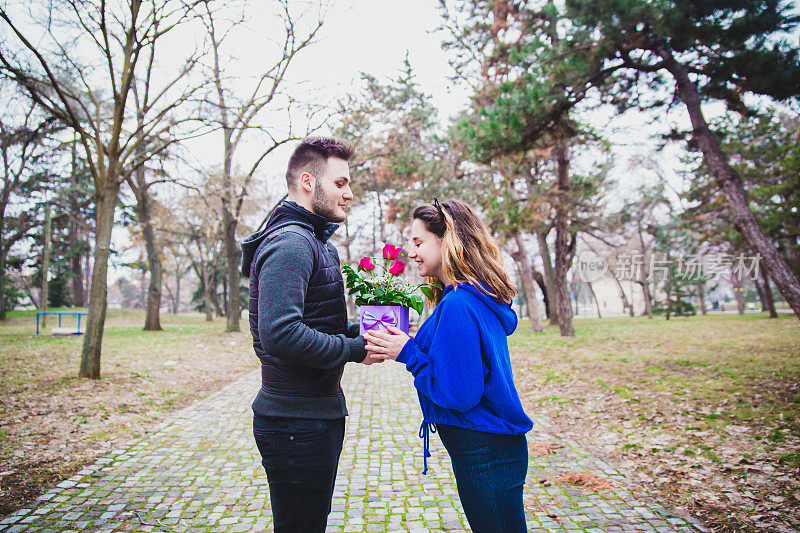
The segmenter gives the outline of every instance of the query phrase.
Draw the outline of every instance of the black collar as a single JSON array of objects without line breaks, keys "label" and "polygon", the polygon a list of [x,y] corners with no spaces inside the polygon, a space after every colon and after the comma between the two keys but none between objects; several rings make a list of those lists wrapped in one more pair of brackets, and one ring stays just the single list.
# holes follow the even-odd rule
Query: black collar
[{"label": "black collar", "polygon": [[293,201],[288,200],[284,200],[280,207],[284,208],[293,215],[310,224],[316,237],[324,243],[332,236],[334,232],[338,229],[339,225],[331,222],[319,215],[310,211]]}]

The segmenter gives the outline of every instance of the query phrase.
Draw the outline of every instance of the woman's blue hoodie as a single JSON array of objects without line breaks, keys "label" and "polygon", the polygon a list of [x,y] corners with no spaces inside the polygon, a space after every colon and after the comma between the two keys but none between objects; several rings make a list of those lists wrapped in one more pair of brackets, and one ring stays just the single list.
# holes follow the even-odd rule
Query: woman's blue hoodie
[{"label": "woman's blue hoodie", "polygon": [[532,428],[532,421],[525,413],[514,385],[507,340],[507,336],[513,333],[517,325],[517,317],[509,304],[501,303],[469,284],[459,284],[456,289],[451,284],[444,289],[443,298],[420,328],[414,339],[407,341],[397,358],[413,375],[424,419],[421,430],[427,458],[428,424],[443,424],[497,434],[524,434]]}]

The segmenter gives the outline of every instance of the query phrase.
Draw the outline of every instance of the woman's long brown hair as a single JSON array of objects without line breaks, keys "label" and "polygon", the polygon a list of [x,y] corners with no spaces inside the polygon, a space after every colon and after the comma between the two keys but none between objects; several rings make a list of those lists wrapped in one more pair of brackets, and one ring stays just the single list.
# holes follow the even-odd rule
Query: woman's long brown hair
[{"label": "woman's long brown hair", "polygon": [[[420,220],[429,231],[441,239],[443,273],[456,287],[462,283],[469,283],[486,294],[500,301],[510,303],[516,294],[516,288],[511,282],[503,267],[502,256],[491,234],[469,205],[459,200],[450,199],[441,203],[440,208],[431,204],[425,204],[414,209],[412,218]],[[442,296],[441,292],[435,290],[433,304],[439,303]]]}]

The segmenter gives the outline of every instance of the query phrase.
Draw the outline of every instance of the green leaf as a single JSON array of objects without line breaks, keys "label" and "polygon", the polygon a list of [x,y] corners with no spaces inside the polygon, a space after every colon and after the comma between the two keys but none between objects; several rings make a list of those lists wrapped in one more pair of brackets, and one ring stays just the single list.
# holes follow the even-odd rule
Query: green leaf
[{"label": "green leaf", "polygon": [[556,18],[558,14],[557,8],[556,8],[555,4],[551,3],[545,5],[542,9],[542,13],[551,18]]},{"label": "green leaf", "polygon": [[427,299],[433,301],[434,297],[433,291],[430,286],[423,286],[419,288],[423,294]]},{"label": "green leaf", "polygon": [[416,311],[418,315],[422,315],[424,308],[423,299],[419,296],[415,295],[411,297],[410,306]]}]

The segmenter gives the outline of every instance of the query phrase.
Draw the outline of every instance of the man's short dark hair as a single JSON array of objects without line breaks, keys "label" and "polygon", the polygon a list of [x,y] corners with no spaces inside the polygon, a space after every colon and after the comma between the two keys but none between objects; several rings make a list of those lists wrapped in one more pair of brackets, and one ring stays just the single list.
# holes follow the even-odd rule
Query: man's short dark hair
[{"label": "man's short dark hair", "polygon": [[349,161],[354,153],[353,145],[345,140],[327,137],[310,137],[303,140],[295,149],[289,160],[286,176],[287,185],[290,191],[296,188],[300,174],[308,172],[316,176],[321,172],[330,157],[334,157]]}]

